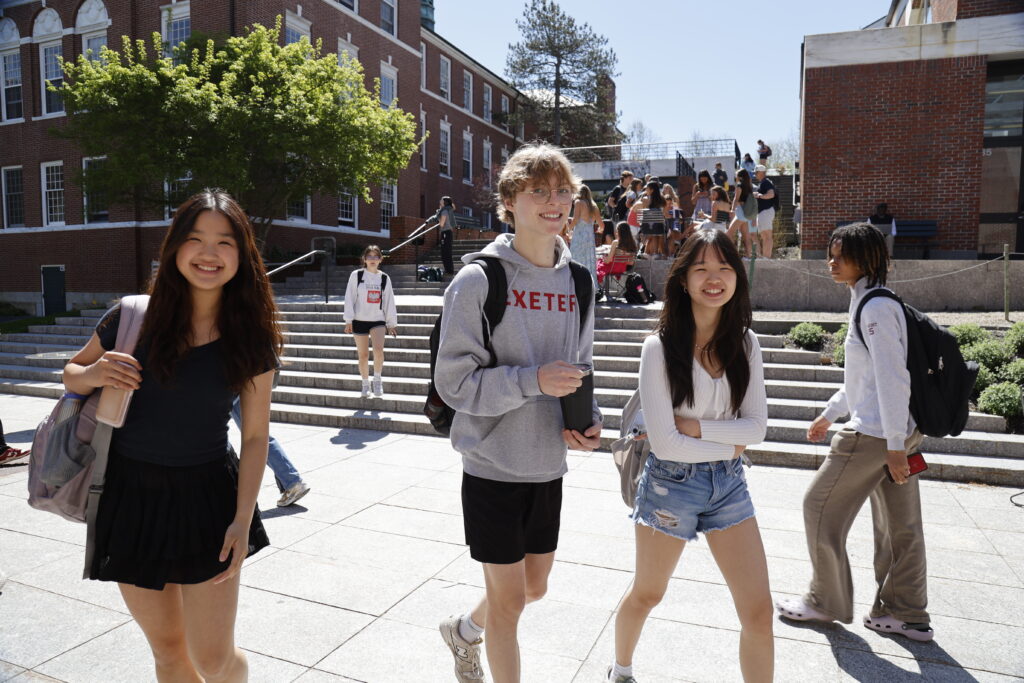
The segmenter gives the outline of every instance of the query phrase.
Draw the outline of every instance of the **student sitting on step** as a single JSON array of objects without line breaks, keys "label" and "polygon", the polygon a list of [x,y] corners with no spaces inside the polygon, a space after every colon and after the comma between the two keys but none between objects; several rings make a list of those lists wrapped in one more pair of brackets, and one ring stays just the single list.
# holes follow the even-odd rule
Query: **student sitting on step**
[{"label": "student sitting on step", "polygon": [[344,309],[345,333],[354,335],[357,348],[359,370],[362,381],[361,398],[369,398],[371,389],[369,374],[369,345],[372,340],[374,358],[373,395],[378,398],[383,396],[382,372],[384,361],[385,331],[397,337],[397,311],[392,281],[379,268],[382,258],[382,250],[376,245],[369,245],[364,250],[362,257],[363,268],[353,271],[347,285]]}]

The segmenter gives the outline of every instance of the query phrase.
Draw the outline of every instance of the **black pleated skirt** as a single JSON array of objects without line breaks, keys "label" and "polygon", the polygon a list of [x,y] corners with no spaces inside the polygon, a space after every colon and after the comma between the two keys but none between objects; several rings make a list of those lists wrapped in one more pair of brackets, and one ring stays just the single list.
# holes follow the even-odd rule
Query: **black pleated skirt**
[{"label": "black pleated skirt", "polygon": [[[119,582],[157,590],[163,589],[166,583],[193,584],[205,582],[225,570],[231,562],[219,562],[225,531],[235,517],[238,481],[238,457],[230,450],[222,460],[186,467],[170,467],[124,458],[111,453],[96,521],[96,547],[89,579]],[[256,508],[249,530],[248,557],[270,544]]]}]

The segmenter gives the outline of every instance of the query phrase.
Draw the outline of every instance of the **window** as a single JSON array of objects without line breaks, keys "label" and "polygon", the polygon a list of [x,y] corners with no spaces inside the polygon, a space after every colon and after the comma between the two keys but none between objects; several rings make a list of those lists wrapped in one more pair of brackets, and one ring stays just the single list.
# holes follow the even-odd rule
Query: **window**
[{"label": "window", "polygon": [[503,146],[502,148],[500,157],[502,166],[504,166],[508,162],[509,156],[509,151],[507,147]]},{"label": "window", "polygon": [[25,227],[23,171],[21,167],[9,167],[3,169],[2,174],[3,212],[3,228]]},{"label": "window", "polygon": [[462,157],[462,178],[464,182],[472,183],[472,135],[467,132],[463,132]]},{"label": "window", "polygon": [[484,211],[484,226],[486,230],[492,230],[492,222],[493,214],[489,211]]},{"label": "window", "polygon": [[420,85],[421,89],[425,89],[427,84],[427,52],[426,43],[421,41],[420,44]]},{"label": "window", "polygon": [[397,185],[384,183],[381,187],[381,230],[389,230],[390,226],[390,219],[397,214]]},{"label": "window", "polygon": [[65,221],[64,185],[63,161],[41,163],[41,181],[43,193],[43,207],[44,225],[48,226],[55,225],[64,225]]},{"label": "window", "polygon": [[311,21],[295,13],[290,10],[286,10],[284,37],[284,44],[287,45],[300,42],[303,37],[311,41]]},{"label": "window", "polygon": [[386,108],[391,108],[394,104],[397,94],[397,78],[398,72],[393,66],[385,62],[381,62],[381,72],[380,79],[381,83],[380,94],[381,107]]},{"label": "window", "polygon": [[[100,192],[92,191],[84,192],[84,203],[85,223],[109,222],[109,216],[108,203],[104,194]],[[94,170],[102,166],[106,158],[87,158],[83,160],[83,169],[88,176],[89,170]]]},{"label": "window", "polygon": [[440,81],[439,90],[442,97],[449,100],[451,99],[450,87],[451,63],[449,59],[441,55],[440,60]]},{"label": "window", "polygon": [[291,26],[286,26],[284,40],[285,45],[299,42],[303,36],[303,34]]},{"label": "window", "polygon": [[421,142],[419,146],[419,150],[420,170],[427,170],[426,139],[426,112],[421,109],[420,116],[420,134]]},{"label": "window", "polygon": [[492,144],[488,141],[484,141],[483,146],[482,163],[484,175],[484,179],[485,187],[490,188],[492,183]]},{"label": "window", "polygon": [[93,61],[100,61],[102,47],[107,46],[107,37],[105,32],[105,33],[88,36],[83,36],[83,54]]},{"label": "window", "polygon": [[180,1],[161,7],[163,35],[166,56],[174,58],[174,64],[180,63],[180,59],[174,56],[174,49],[191,37],[190,6],[188,0]]},{"label": "window", "polygon": [[380,26],[387,34],[396,35],[396,6],[397,0],[381,0],[380,9]]},{"label": "window", "polygon": [[40,62],[42,70],[42,98],[44,106],[43,111],[44,115],[63,112],[64,108],[62,98],[59,93],[49,91],[49,86],[59,88],[64,84],[59,59],[62,55],[62,45],[58,42],[40,47]]},{"label": "window", "polygon": [[338,226],[356,227],[357,204],[354,197],[351,193],[345,192],[340,192],[338,200]]},{"label": "window", "polygon": [[351,10],[355,11],[355,0],[337,0],[340,4],[346,7]]},{"label": "window", "polygon": [[439,144],[439,169],[441,174],[445,176],[450,176],[450,164],[449,166],[451,145],[450,136],[450,124],[444,121],[440,123]]},{"label": "window", "polygon": [[502,93],[501,99],[502,127],[508,132],[510,128],[508,118],[510,101],[507,95],[503,94]]},{"label": "window", "polygon": [[483,110],[482,114],[483,118],[486,122],[490,123],[492,119],[492,90],[490,85],[484,83],[483,90]]},{"label": "window", "polygon": [[165,211],[165,218],[169,220],[173,217],[177,209],[188,197],[189,184],[191,183],[191,173],[186,174],[174,180],[169,180],[165,182],[165,196],[166,200]]},{"label": "window", "polygon": [[987,79],[984,121],[984,137],[1013,137],[1022,135],[1022,125],[1024,125],[1024,73],[1017,69],[1010,71],[1002,69],[995,73],[990,72]]},{"label": "window", "polygon": [[2,55],[2,74],[3,78],[2,99],[2,119],[6,121],[23,118],[22,78],[21,67],[21,57],[19,52],[12,52]]},{"label": "window", "polygon": [[286,218],[290,219],[310,222],[311,204],[311,196],[307,196],[296,199],[289,200],[286,207]]},{"label": "window", "polygon": [[469,111],[472,111],[473,88],[473,75],[468,71],[464,71],[463,78],[463,108]]},{"label": "window", "polygon": [[340,38],[338,40],[338,50],[337,52],[339,65],[343,64],[342,54],[347,55],[351,60],[358,61],[358,49],[354,44],[347,40]]}]

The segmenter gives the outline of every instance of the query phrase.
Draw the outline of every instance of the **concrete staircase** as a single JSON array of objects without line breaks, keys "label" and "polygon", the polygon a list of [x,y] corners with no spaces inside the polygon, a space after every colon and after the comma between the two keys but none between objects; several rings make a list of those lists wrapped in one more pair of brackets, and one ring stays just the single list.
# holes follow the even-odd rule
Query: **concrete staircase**
[{"label": "concrete staircase", "polygon": [[[428,336],[441,307],[438,286],[432,296],[399,296],[399,338],[388,339],[384,398],[362,400],[353,337],[342,333],[342,304],[316,302],[316,296],[280,296],[279,303],[286,339],[280,383],[273,393],[272,421],[434,435],[421,411],[429,378]],[[754,321],[763,351],[769,408],[767,441],[747,450],[754,462],[815,469],[827,454],[827,445],[808,443],[804,437],[807,426],[842,381],[842,369],[822,364],[818,353],[783,348],[783,335],[796,321]],[[930,467],[925,477],[1006,485],[1024,485],[1024,436],[1006,434],[1003,418],[972,413],[966,432],[956,438],[925,438],[923,449]],[[622,408],[636,386],[640,345],[659,312],[657,306],[598,305],[594,352],[596,394],[605,416],[604,448],[618,436]],[[84,311],[81,317],[60,318],[57,325],[31,327],[27,333],[0,336],[0,392],[59,398],[61,394],[60,372],[68,353],[83,346],[103,311]]]}]

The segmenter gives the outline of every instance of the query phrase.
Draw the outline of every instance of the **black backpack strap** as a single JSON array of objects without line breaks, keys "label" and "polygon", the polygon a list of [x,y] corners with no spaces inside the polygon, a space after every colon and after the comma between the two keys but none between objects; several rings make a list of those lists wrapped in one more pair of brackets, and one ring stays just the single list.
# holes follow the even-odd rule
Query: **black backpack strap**
[{"label": "black backpack strap", "polygon": [[882,297],[892,299],[898,302],[902,308],[903,304],[902,299],[892,291],[886,288],[877,288],[867,292],[859,303],[854,315],[854,325],[859,341],[867,347],[860,325],[862,311],[867,302],[875,298]]},{"label": "black backpack strap", "polygon": [[593,279],[588,269],[584,266],[574,261],[570,261],[569,265],[575,288],[578,308],[581,332],[594,297],[593,294]]},{"label": "black backpack strap", "polygon": [[491,363],[489,367],[495,367],[498,361],[491,346],[491,334],[502,320],[505,312],[507,300],[507,277],[500,259],[496,257],[485,256],[474,260],[484,271],[488,281],[488,290],[483,307],[483,325],[484,345],[491,354]]},{"label": "black backpack strap", "polygon": [[382,272],[381,275],[381,290],[380,307],[382,311],[384,308],[384,304],[383,302],[387,284],[388,280],[388,276]]},{"label": "black backpack strap", "polygon": [[364,269],[359,269],[356,271],[357,275],[357,286],[359,286],[363,284]]}]

